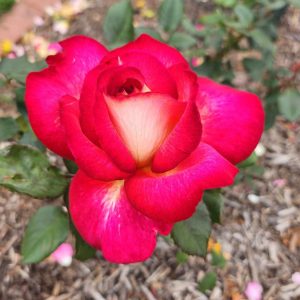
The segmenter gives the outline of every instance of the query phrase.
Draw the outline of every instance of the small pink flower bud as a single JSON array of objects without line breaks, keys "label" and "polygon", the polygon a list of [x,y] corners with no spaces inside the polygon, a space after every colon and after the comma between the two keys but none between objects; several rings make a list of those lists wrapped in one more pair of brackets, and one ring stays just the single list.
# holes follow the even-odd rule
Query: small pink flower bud
[{"label": "small pink flower bud", "polygon": [[71,244],[69,243],[63,243],[52,253],[50,257],[61,265],[66,267],[71,265],[73,253],[73,249]]},{"label": "small pink flower bud", "polygon": [[263,289],[260,283],[253,281],[252,281],[248,283],[246,288],[245,291],[245,295],[247,296],[248,300],[260,300],[262,299],[262,295]]},{"label": "small pink flower bud", "polygon": [[300,285],[300,272],[295,272],[292,276],[292,281],[296,284]]}]

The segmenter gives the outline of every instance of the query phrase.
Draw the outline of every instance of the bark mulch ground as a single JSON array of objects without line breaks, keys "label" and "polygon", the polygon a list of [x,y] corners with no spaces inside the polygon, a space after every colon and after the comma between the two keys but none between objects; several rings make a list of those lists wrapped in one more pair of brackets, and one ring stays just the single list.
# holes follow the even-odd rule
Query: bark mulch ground
[{"label": "bark mulch ground", "polygon": [[[248,281],[257,280],[264,286],[264,300],[300,300],[300,286],[292,283],[291,275],[300,269],[300,124],[287,122],[278,117],[276,125],[263,135],[262,144],[267,151],[260,159],[260,164],[264,170],[263,174],[256,175],[252,181],[245,180],[225,191],[225,206],[222,226],[218,225],[214,227],[213,238],[220,242],[228,260],[225,268],[218,271],[217,285],[209,295],[205,295],[198,291],[197,284],[209,267],[203,258],[191,257],[184,263],[177,263],[176,258],[177,248],[159,237],[157,248],[153,256],[143,263],[127,265],[116,265],[108,263],[100,257],[84,262],[74,261],[70,267],[64,268],[47,260],[37,265],[25,266],[20,263],[20,243],[27,222],[36,209],[50,201],[35,200],[0,188],[0,300],[61,300],[65,299],[78,300],[115,300],[119,299],[146,300],[160,299],[165,300],[203,300],[207,299],[216,300],[227,299],[240,300],[245,299],[243,292]],[[280,30],[280,40],[279,63],[288,66],[300,55],[300,16],[299,11],[289,10]],[[95,0],[91,6],[77,16],[72,22],[68,34],[83,33],[101,39],[100,24],[104,13],[113,0],[107,2]],[[51,20],[36,31],[45,37],[54,40],[61,37],[47,28]],[[0,105],[0,115],[9,114],[10,110]]]}]

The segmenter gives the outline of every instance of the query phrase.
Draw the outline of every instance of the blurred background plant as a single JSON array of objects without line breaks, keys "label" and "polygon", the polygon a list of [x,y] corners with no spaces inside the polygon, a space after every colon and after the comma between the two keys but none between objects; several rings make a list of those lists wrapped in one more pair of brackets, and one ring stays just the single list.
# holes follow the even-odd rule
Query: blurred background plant
[{"label": "blurred background plant", "polygon": [[14,6],[15,2],[15,0],[0,0],[0,15],[8,11]]}]

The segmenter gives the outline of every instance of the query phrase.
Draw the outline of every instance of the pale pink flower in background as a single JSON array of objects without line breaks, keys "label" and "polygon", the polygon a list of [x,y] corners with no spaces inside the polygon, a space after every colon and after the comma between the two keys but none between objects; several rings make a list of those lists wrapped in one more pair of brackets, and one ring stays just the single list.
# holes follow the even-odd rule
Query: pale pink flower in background
[{"label": "pale pink flower in background", "polygon": [[69,243],[62,243],[50,256],[50,258],[61,265],[66,267],[71,265],[72,261],[73,252],[73,248],[71,244]]},{"label": "pale pink flower in background", "polygon": [[292,281],[296,284],[300,285],[300,272],[295,272],[292,276]]},{"label": "pale pink flower in background", "polygon": [[199,57],[193,57],[191,61],[191,63],[193,67],[197,67],[201,65],[203,61],[203,59]]},{"label": "pale pink flower in background", "polygon": [[245,295],[247,296],[248,300],[260,300],[262,299],[262,295],[263,289],[260,283],[255,281],[251,281],[250,283],[249,281],[245,290]]},{"label": "pale pink flower in background", "polygon": [[17,57],[15,53],[13,52],[12,52],[8,54],[7,57],[7,58],[11,59],[15,59]]},{"label": "pale pink flower in background", "polygon": [[283,179],[279,178],[277,179],[276,179],[272,182],[274,186],[281,188],[285,186],[286,184],[286,179]]},{"label": "pale pink flower in background", "polygon": [[202,24],[199,23],[195,25],[195,29],[198,31],[201,31],[206,27]]},{"label": "pale pink flower in background", "polygon": [[13,51],[17,57],[21,57],[21,56],[25,55],[25,50],[23,46],[21,45],[14,45],[13,50]]},{"label": "pale pink flower in background", "polygon": [[33,22],[35,26],[39,27],[45,24],[45,23],[44,19],[39,16],[35,16],[33,19]]},{"label": "pale pink flower in background", "polygon": [[56,32],[60,33],[61,35],[65,35],[68,31],[69,27],[69,23],[65,20],[59,20],[55,22],[54,22],[53,26],[53,30]]},{"label": "pale pink flower in background", "polygon": [[50,55],[54,55],[62,51],[62,48],[59,43],[50,43],[48,46],[48,54]]}]

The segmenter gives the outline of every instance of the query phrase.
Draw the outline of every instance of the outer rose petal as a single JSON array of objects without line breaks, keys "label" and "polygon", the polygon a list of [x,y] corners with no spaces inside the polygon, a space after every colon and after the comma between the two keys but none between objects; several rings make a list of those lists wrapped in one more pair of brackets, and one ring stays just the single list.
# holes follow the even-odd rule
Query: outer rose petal
[{"label": "outer rose petal", "polygon": [[173,76],[177,85],[179,94],[179,101],[183,102],[187,102],[186,108],[180,119],[172,131],[158,150],[155,155],[152,162],[152,170],[155,172],[164,172],[172,169],[178,165],[183,159],[187,158],[190,154],[198,145],[201,137],[202,129],[200,118],[194,99],[197,92],[197,78],[195,74],[180,65],[176,65],[170,69],[170,72]]},{"label": "outer rose petal", "polygon": [[262,134],[264,126],[264,112],[259,98],[255,95],[245,91],[240,91],[227,86],[218,84],[207,78],[198,78],[199,87],[197,99],[197,103],[201,118],[203,128],[202,141],[209,144],[230,161],[235,164],[247,158],[255,148]]},{"label": "outer rose petal", "polygon": [[238,172],[237,168],[225,159],[209,145],[200,142],[198,147],[189,157],[179,164],[177,168],[164,174],[155,174],[148,170],[141,170],[135,175],[125,181],[125,189],[129,200],[137,209],[146,215],[151,218],[169,223],[173,223],[190,217],[201,199],[203,190],[207,189],[223,187],[232,184],[235,176]]},{"label": "outer rose petal", "polygon": [[131,263],[146,260],[152,253],[156,244],[156,239],[157,231],[167,235],[173,226],[151,220],[136,210],[128,201],[123,186],[123,181],[104,182],[93,180],[86,176],[83,172],[79,171],[75,176],[72,181],[70,189],[70,210],[73,222],[81,235],[89,244],[98,249],[101,249],[105,258],[111,262],[120,263]]},{"label": "outer rose petal", "polygon": [[110,52],[109,56],[113,57],[114,56],[121,56],[126,53],[131,52],[139,52],[146,53],[153,56],[161,62],[164,66],[168,68],[176,64],[181,64],[179,63],[185,64],[188,68],[188,63],[179,51],[175,48],[171,47],[166,44],[154,39],[148,35],[143,34],[134,41],[129,43],[122,47],[116,49]]},{"label": "outer rose petal", "polygon": [[70,95],[78,98],[81,90],[84,79],[87,73],[99,63],[107,51],[104,47],[95,40],[82,36],[75,36],[61,42],[62,52],[48,58],[47,60],[49,67],[39,72],[33,72],[28,75],[26,82],[26,90],[25,99],[30,122],[33,129],[40,140],[50,149],[60,155],[67,158],[73,158],[68,148],[65,140],[64,133],[60,120],[59,111],[59,99],[65,95]]},{"label": "outer rose petal", "polygon": [[79,107],[78,100],[70,96],[66,96],[61,99],[61,119],[65,129],[67,143],[71,151],[75,161],[81,170],[82,170],[89,176],[95,179],[104,180],[106,181],[118,179],[122,179],[128,176],[128,174],[120,170],[112,163],[110,159],[104,151],[92,143],[82,132],[79,122]]}]

